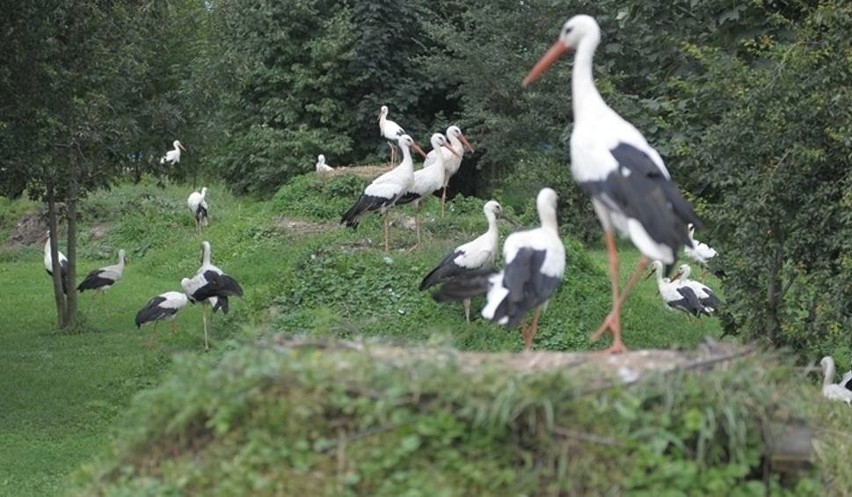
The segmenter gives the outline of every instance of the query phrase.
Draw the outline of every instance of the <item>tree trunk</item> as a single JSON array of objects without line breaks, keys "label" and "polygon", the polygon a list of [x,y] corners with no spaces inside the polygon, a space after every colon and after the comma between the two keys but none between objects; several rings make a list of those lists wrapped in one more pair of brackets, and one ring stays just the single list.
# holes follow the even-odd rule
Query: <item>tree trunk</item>
[{"label": "tree trunk", "polygon": [[68,258],[68,270],[69,288],[67,298],[67,328],[73,330],[77,325],[77,310],[76,273],[77,206],[78,194],[79,190],[78,181],[79,173],[77,157],[73,148],[69,148],[69,153],[69,179],[67,187],[66,204],[66,218],[68,226],[67,240]]},{"label": "tree trunk", "polygon": [[52,273],[53,286],[57,315],[57,327],[61,329],[65,327],[67,322],[67,316],[66,299],[62,287],[62,278],[58,255],[58,228],[55,199],[55,194],[53,185],[48,185],[46,194],[48,209],[48,220],[50,239],[50,250],[52,265]]}]

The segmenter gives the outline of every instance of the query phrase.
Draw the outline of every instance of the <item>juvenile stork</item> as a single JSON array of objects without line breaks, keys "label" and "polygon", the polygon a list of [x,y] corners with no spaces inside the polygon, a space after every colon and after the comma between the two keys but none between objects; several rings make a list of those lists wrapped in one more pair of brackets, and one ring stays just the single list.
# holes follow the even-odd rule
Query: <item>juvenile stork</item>
[{"label": "juvenile stork", "polygon": [[[469,142],[458,126],[452,125],[446,129],[446,135],[450,143],[453,154],[449,154],[446,150],[440,150],[443,156],[444,162],[444,181],[442,187],[443,189],[441,199],[441,215],[444,216],[445,205],[448,185],[451,177],[457,173],[460,167],[464,153],[465,148],[472,153],[474,150]],[[429,152],[424,163],[424,167],[430,165],[437,160],[437,152],[434,150]]]},{"label": "juvenile stork", "polygon": [[335,169],[326,163],[326,157],[322,154],[318,154],[317,161],[315,165],[316,172],[319,174],[324,174],[330,172]]},{"label": "juvenile stork", "polygon": [[190,194],[187,201],[187,205],[195,220],[197,233],[204,227],[208,226],[208,206],[206,199],[208,188],[204,187],[199,191],[195,191]]},{"label": "juvenile stork", "polygon": [[512,327],[519,325],[527,312],[535,308],[534,315],[530,324],[521,327],[525,350],[530,350],[536,333],[540,315],[563,278],[565,266],[565,249],[559,236],[556,215],[557,193],[549,187],[539,191],[536,204],[542,227],[530,230],[516,232],[507,237],[503,247],[504,267],[500,272],[490,269],[467,273],[444,283],[433,296],[438,301],[459,300],[486,293],[486,304],[482,311],[483,317],[497,324]]},{"label": "juvenile stork", "polygon": [[[395,205],[400,205],[413,202],[415,206],[415,226],[417,242],[413,248],[417,247],[421,242],[420,233],[419,213],[425,198],[441,188],[444,184],[445,166],[445,159],[442,153],[433,154],[434,161],[428,165],[424,163],[424,167],[414,172],[412,186],[400,196]],[[452,156],[456,155],[447,139],[439,133],[434,133],[430,140],[433,149],[427,156],[427,161],[429,156],[437,151],[442,152],[445,148]]]},{"label": "juvenile stork", "polygon": [[153,336],[156,332],[157,324],[162,320],[167,320],[172,322],[172,335],[177,333],[176,323],[174,319],[177,314],[189,301],[187,296],[184,292],[170,291],[161,294],[151,299],[142,309],[137,312],[135,319],[135,324],[139,329],[143,324],[154,321],[154,325],[152,331]]},{"label": "juvenile stork", "polygon": [[371,184],[366,187],[363,193],[352,207],[342,215],[341,223],[356,230],[361,217],[371,212],[379,212],[383,215],[385,251],[389,251],[389,223],[387,212],[392,207],[402,194],[410,189],[414,179],[413,163],[410,151],[412,147],[425,158],[425,154],[418,144],[409,135],[402,135],[399,139],[399,146],[402,151],[403,159],[398,166],[375,179]]},{"label": "juvenile stork", "polygon": [[684,254],[698,263],[701,267],[701,278],[703,279],[706,274],[709,261],[718,255],[716,250],[711,247],[707,244],[699,241],[694,238],[694,233],[695,229],[694,225],[689,224],[688,228],[689,236],[692,246],[684,246]]},{"label": "juvenile stork", "polygon": [[[525,87],[541,76],[560,56],[574,48],[576,53],[572,76],[572,99],[574,124],[570,140],[571,172],[581,189],[592,198],[593,206],[604,230],[608,253],[612,293],[612,308],[600,327],[590,338],[594,342],[607,330],[613,335],[612,345],[604,352],[619,353],[627,351],[621,336],[621,309],[624,301],[641,276],[650,259],[672,264],[676,255],[684,245],[691,246],[687,230],[687,223],[700,224],[692,208],[673,183],[659,153],[649,145],[641,133],[606,104],[595,86],[592,71],[592,60],[600,39],[600,30],[594,18],[579,14],[565,23],[556,42],[532,69],[523,81]],[[618,260],[614,231],[629,238],[642,254],[638,266],[622,292],[618,286]]]},{"label": "juvenile stork", "polygon": [[680,265],[677,273],[672,277],[672,281],[675,281],[682,285],[687,286],[693,290],[702,306],[706,311],[708,315],[714,313],[718,310],[722,303],[721,301],[711,289],[702,283],[698,281],[690,279],[691,271],[691,267],[687,264]]},{"label": "juvenile stork", "polygon": [[648,277],[655,274],[659,294],[668,309],[681,311],[690,316],[699,317],[703,314],[710,315],[710,314],[701,303],[694,290],[687,285],[681,284],[663,276],[664,272],[664,265],[659,261],[653,261],[652,266],[652,273]]},{"label": "juvenile stork", "polygon": [[211,248],[209,242],[203,241],[201,245],[202,249],[202,264],[197,273],[191,278],[183,278],[180,285],[192,304],[198,303],[202,304],[202,313],[205,341],[205,350],[209,350],[208,331],[207,304],[211,307],[214,314],[218,309],[227,314],[229,310],[229,296],[243,297],[243,290],[237,281],[226,274],[219,268],[211,263]]},{"label": "juvenile stork", "polygon": [[[435,285],[460,277],[465,274],[492,268],[498,249],[498,239],[499,235],[497,221],[503,214],[501,204],[491,199],[484,205],[483,209],[488,225],[487,231],[475,239],[457,247],[423,278],[418,289],[422,291]],[[464,310],[466,321],[470,322],[470,314],[471,298],[463,298]]]},{"label": "juvenile stork", "polygon": [[387,106],[383,105],[380,109],[378,120],[379,124],[380,135],[384,137],[388,142],[391,154],[391,164],[396,163],[397,158],[396,151],[396,144],[402,136],[407,134],[403,128],[394,121],[387,119],[388,111],[389,111]]},{"label": "juvenile stork", "polygon": [[[57,256],[59,260],[60,276],[63,294],[67,294],[68,284],[68,259],[57,247]],[[51,276],[53,275],[53,262],[50,245],[51,243],[50,232],[48,231],[45,237],[44,253],[44,257],[43,261],[46,272]]]},{"label": "juvenile stork", "polygon": [[118,282],[122,278],[126,260],[126,253],[124,249],[120,249],[118,255],[118,263],[100,268],[90,272],[76,288],[81,293],[88,290],[93,290],[100,294],[102,301],[107,308],[105,292]]},{"label": "juvenile stork", "polygon": [[852,378],[852,373],[847,373],[843,378],[840,385],[833,383],[835,374],[835,364],[832,356],[824,356],[820,363],[824,376],[822,390],[823,395],[830,400],[836,400],[845,402],[848,405],[852,404],[852,391],[848,387],[849,383]]},{"label": "juvenile stork", "polygon": [[164,164],[167,162],[174,165],[180,162],[181,154],[181,150],[186,151],[182,144],[176,139],[173,143],[173,150],[168,151],[160,160],[160,164]]}]

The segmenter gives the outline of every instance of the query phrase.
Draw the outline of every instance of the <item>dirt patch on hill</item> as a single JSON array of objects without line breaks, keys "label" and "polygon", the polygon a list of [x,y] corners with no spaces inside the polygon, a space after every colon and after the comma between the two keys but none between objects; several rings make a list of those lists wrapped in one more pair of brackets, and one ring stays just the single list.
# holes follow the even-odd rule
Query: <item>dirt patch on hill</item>
[{"label": "dirt patch on hill", "polygon": [[343,167],[338,167],[331,171],[324,173],[324,176],[329,177],[335,177],[345,175],[351,173],[366,179],[371,180],[392,169],[394,166],[387,164],[383,164],[379,165],[372,165]]},{"label": "dirt patch on hill", "polygon": [[41,243],[48,229],[47,216],[47,208],[42,208],[26,214],[20,217],[15,223],[8,238],[4,243],[3,248],[19,248],[23,246],[28,246]]},{"label": "dirt patch on hill", "polygon": [[303,235],[317,234],[327,232],[337,228],[338,225],[329,223],[320,223],[284,217],[285,218],[279,218],[275,223],[275,229],[282,232]]}]

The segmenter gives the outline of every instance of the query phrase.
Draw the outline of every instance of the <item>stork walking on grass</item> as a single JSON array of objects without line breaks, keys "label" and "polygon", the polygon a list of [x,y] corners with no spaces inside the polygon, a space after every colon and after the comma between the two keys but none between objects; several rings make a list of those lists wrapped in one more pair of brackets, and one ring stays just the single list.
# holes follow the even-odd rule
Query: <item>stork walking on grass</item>
[{"label": "stork walking on grass", "polygon": [[[57,256],[59,260],[60,276],[63,294],[67,295],[68,285],[68,259],[57,247]],[[51,243],[50,232],[48,231],[45,237],[43,265],[46,271],[50,276],[53,276],[53,267],[54,269],[53,259],[51,255]]]},{"label": "stork walking on grass", "polygon": [[[501,205],[493,200],[486,202],[483,208],[488,225],[487,231],[475,239],[457,247],[423,278],[419,287],[421,291],[425,290],[433,286],[461,277],[465,274],[492,268],[499,248],[499,234],[497,222],[503,214]],[[470,322],[471,297],[463,298],[464,313],[466,321]]]},{"label": "stork walking on grass", "polygon": [[100,268],[90,272],[76,288],[81,293],[88,290],[94,290],[96,294],[100,294],[104,306],[108,309],[106,301],[106,292],[122,278],[125,267],[126,259],[126,253],[124,249],[120,249],[118,255],[118,263]]},{"label": "stork walking on grass", "polygon": [[495,323],[510,327],[518,326],[528,311],[535,309],[532,321],[521,329],[525,350],[530,350],[536,333],[540,316],[547,306],[549,300],[563,279],[565,267],[565,249],[559,235],[556,215],[557,193],[548,187],[539,192],[536,202],[541,228],[516,232],[508,236],[503,246],[504,268],[500,271],[488,269],[466,273],[445,282],[432,296],[438,301],[456,301],[486,293],[486,303],[481,316]]},{"label": "stork walking on grass", "polygon": [[[438,152],[442,153],[444,168],[444,179],[442,187],[441,204],[441,215],[444,215],[447,191],[450,179],[457,173],[460,168],[465,148],[470,152],[474,152],[473,148],[458,126],[452,125],[446,129],[446,136],[451,145],[447,151],[443,149],[430,151],[424,162],[424,167],[429,166],[437,160]],[[448,152],[452,150],[452,154]]]},{"label": "stork walking on grass", "polygon": [[160,160],[160,164],[170,163],[172,165],[179,163],[181,158],[181,150],[186,151],[182,144],[177,139],[173,143],[173,150],[168,151]]},{"label": "stork walking on grass", "polygon": [[387,140],[391,155],[391,164],[397,163],[397,155],[396,146],[399,140],[402,136],[407,134],[405,130],[398,124],[394,121],[387,118],[388,113],[389,111],[386,105],[381,106],[378,119],[380,135]]},{"label": "stork walking on grass", "polygon": [[174,319],[177,314],[189,301],[187,296],[184,292],[170,291],[161,294],[149,300],[147,304],[141,309],[137,313],[135,317],[135,323],[138,328],[145,324],[153,321],[152,336],[156,333],[157,324],[162,320],[171,321],[172,335],[177,333],[176,323]]},{"label": "stork walking on grass", "polygon": [[692,288],[688,286],[663,276],[664,272],[664,265],[659,261],[652,261],[652,271],[647,277],[655,275],[659,294],[668,309],[681,311],[690,316],[699,317],[703,314],[709,316],[710,314],[701,303],[698,297]]},{"label": "stork walking on grass", "polygon": [[356,230],[362,216],[372,212],[378,212],[383,215],[385,252],[389,251],[389,221],[387,212],[403,194],[411,188],[414,180],[413,162],[410,151],[412,147],[425,158],[425,154],[418,144],[408,135],[402,135],[399,139],[399,144],[403,157],[402,161],[398,166],[375,179],[367,186],[362,194],[352,207],[343,214],[341,223]]},{"label": "stork walking on grass", "polygon": [[[590,339],[595,342],[606,330],[612,333],[612,345],[604,352],[617,353],[626,351],[621,332],[621,309],[624,301],[640,278],[650,259],[672,264],[681,247],[691,245],[687,229],[687,223],[700,224],[692,208],[673,183],[659,153],[649,145],[641,133],[606,104],[595,86],[592,71],[593,56],[600,40],[600,29],[593,17],[578,14],[565,23],[556,42],[531,70],[522,83],[527,86],[537,79],[562,55],[576,49],[572,78],[572,99],[574,124],[570,140],[571,172],[581,189],[592,198],[593,207],[603,227],[609,259],[609,268],[612,291],[612,308],[602,324]],[[638,267],[623,289],[619,291],[618,260],[614,235],[615,231],[629,238],[642,254]]]},{"label": "stork walking on grass", "polygon": [[693,290],[702,306],[708,315],[716,312],[720,307],[723,304],[716,294],[706,285],[690,278],[691,272],[691,267],[687,264],[681,264],[677,272],[671,279],[682,285],[687,286]]},{"label": "stork walking on grass", "polygon": [[181,279],[181,286],[191,303],[201,303],[204,330],[205,350],[209,350],[208,327],[207,307],[212,308],[212,314],[220,310],[226,315],[229,311],[229,297],[243,297],[243,290],[237,281],[225,273],[211,262],[211,247],[208,241],[203,241],[201,245],[202,249],[202,264],[197,273],[191,278],[185,278]]},{"label": "stork walking on grass", "polygon": [[204,187],[199,191],[195,191],[190,194],[187,201],[188,207],[194,218],[196,227],[196,232],[199,232],[202,228],[207,226],[209,221],[208,216],[208,206],[206,199],[208,188]]},{"label": "stork walking on grass", "polygon": [[400,197],[395,203],[399,205],[413,202],[415,207],[415,227],[417,242],[413,248],[419,246],[421,240],[419,216],[422,205],[426,198],[443,186],[445,173],[443,149],[448,150],[451,155],[456,156],[447,139],[439,133],[434,133],[430,140],[433,149],[427,156],[436,152],[433,162],[414,172],[412,184]]}]

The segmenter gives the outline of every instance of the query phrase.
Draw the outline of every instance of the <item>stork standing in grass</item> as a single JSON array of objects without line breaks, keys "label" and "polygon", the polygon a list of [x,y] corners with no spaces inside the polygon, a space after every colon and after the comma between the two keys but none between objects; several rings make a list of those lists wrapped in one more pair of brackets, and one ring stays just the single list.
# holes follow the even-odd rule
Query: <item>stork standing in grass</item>
[{"label": "stork standing in grass", "polygon": [[[572,75],[572,99],[574,124],[570,140],[571,172],[581,189],[589,195],[604,231],[608,253],[612,295],[612,308],[600,327],[590,338],[594,342],[606,331],[612,332],[613,344],[604,352],[619,353],[626,351],[621,332],[621,309],[624,301],[640,278],[649,260],[659,260],[666,264],[672,264],[681,247],[691,245],[687,229],[687,223],[700,224],[690,204],[686,201],[673,183],[659,153],[649,145],[641,133],[606,104],[595,86],[592,71],[593,56],[600,40],[600,29],[593,17],[578,14],[565,23],[556,42],[531,70],[522,83],[527,86],[542,75],[559,57],[572,49],[576,51]],[[616,231],[629,238],[642,254],[639,264],[623,290],[619,291],[618,260],[614,235]]]},{"label": "stork standing in grass", "polygon": [[195,191],[190,194],[187,201],[187,205],[195,220],[197,233],[204,227],[208,226],[208,206],[206,199],[208,188],[204,187],[199,191]]},{"label": "stork standing in grass", "polygon": [[820,363],[824,376],[823,381],[822,392],[825,397],[831,400],[837,400],[845,402],[848,405],[852,404],[852,391],[849,387],[852,380],[852,372],[846,373],[843,377],[840,384],[833,383],[835,374],[835,364],[832,356],[824,356]]},{"label": "stork standing in grass", "polygon": [[316,172],[319,174],[324,174],[330,172],[334,170],[330,165],[326,164],[326,157],[322,154],[318,154],[317,161],[315,165]]},{"label": "stork standing in grass", "polygon": [[[57,256],[59,260],[60,276],[63,294],[67,294],[68,284],[68,259],[57,247]],[[45,270],[49,275],[53,276],[53,259],[51,255],[51,243],[50,232],[48,231],[45,238],[44,253],[44,257],[43,261]]]},{"label": "stork standing in grass", "polygon": [[226,315],[229,311],[229,297],[243,297],[243,290],[237,281],[226,274],[219,268],[211,263],[211,247],[208,241],[203,241],[201,245],[202,249],[202,265],[196,274],[191,278],[182,278],[181,285],[190,302],[202,304],[202,313],[205,342],[205,350],[209,350],[208,329],[207,306],[211,306],[213,314],[220,309]]},{"label": "stork standing in grass", "polygon": [[504,269],[498,272],[492,269],[466,273],[444,283],[432,296],[438,301],[459,300],[486,293],[486,304],[482,312],[483,317],[497,324],[512,327],[518,326],[527,312],[535,309],[532,321],[527,325],[522,326],[522,334],[525,350],[530,350],[536,333],[540,316],[545,309],[549,300],[563,279],[565,264],[565,248],[559,236],[556,215],[557,193],[549,188],[544,188],[538,194],[536,204],[542,227],[530,230],[516,232],[507,237],[503,247]]},{"label": "stork standing in grass", "polygon": [[655,274],[658,291],[667,308],[681,311],[690,316],[699,317],[704,314],[709,316],[710,314],[701,303],[694,290],[687,285],[677,282],[663,276],[664,272],[664,265],[659,261],[653,261],[652,266],[652,272],[647,276],[649,277]]},{"label": "stork standing in grass", "polygon": [[[443,189],[441,199],[441,215],[444,215],[447,191],[448,185],[451,177],[457,173],[460,167],[464,153],[465,147],[469,152],[474,152],[473,148],[458,126],[452,125],[446,129],[446,136],[450,143],[452,154],[445,150],[441,149],[440,152],[443,156],[444,170],[444,181],[442,187]],[[423,166],[425,167],[436,161],[438,152],[434,150],[429,152]]]},{"label": "stork standing in grass", "polygon": [[[435,285],[461,277],[465,274],[492,268],[499,247],[498,242],[499,234],[497,221],[503,214],[501,205],[493,200],[486,202],[483,208],[488,225],[487,231],[475,239],[457,247],[449,254],[431,271],[424,278],[418,288],[422,291]],[[464,298],[463,302],[466,321],[470,321],[471,298]]]},{"label": "stork standing in grass", "polygon": [[181,156],[181,150],[186,151],[182,144],[176,139],[173,143],[173,150],[168,151],[160,160],[160,164],[164,164],[167,162],[174,165],[180,162]]},{"label": "stork standing in grass", "polygon": [[417,247],[421,242],[419,215],[422,204],[425,198],[441,188],[445,182],[444,177],[445,173],[443,149],[448,150],[451,155],[455,156],[455,152],[451,147],[449,141],[439,133],[434,133],[430,140],[432,151],[426,156],[432,155],[434,159],[431,164],[424,164],[423,168],[414,172],[412,185],[400,197],[394,204],[399,205],[413,202],[415,206],[415,226],[417,242],[413,248]]},{"label": "stork standing in grass", "polygon": [[102,301],[107,308],[106,301],[105,292],[118,282],[122,278],[126,260],[126,253],[124,249],[120,249],[118,255],[118,263],[100,268],[90,272],[77,287],[78,292],[83,292],[89,290],[93,290],[100,294]]},{"label": "stork standing in grass", "polygon": [[711,289],[702,283],[698,281],[690,279],[691,271],[691,267],[687,264],[680,265],[677,273],[672,277],[672,281],[677,282],[682,285],[687,286],[692,289],[708,315],[714,313],[718,310],[722,303],[721,301]]},{"label": "stork standing in grass", "polygon": [[384,137],[388,142],[391,154],[391,164],[396,163],[397,157],[396,144],[398,144],[400,136],[407,135],[405,130],[398,124],[394,121],[387,118],[388,113],[389,111],[387,106],[383,105],[380,109],[378,121],[379,121],[379,125],[380,135]]},{"label": "stork standing in grass", "polygon": [[177,333],[176,323],[174,319],[177,314],[189,301],[187,296],[184,292],[170,291],[161,294],[151,299],[142,309],[137,312],[135,319],[135,324],[139,329],[144,324],[154,321],[154,325],[152,331],[153,336],[156,332],[157,324],[162,320],[171,321],[172,335]]},{"label": "stork standing in grass", "polygon": [[350,209],[343,214],[341,221],[348,227],[357,228],[361,217],[371,212],[379,212],[383,215],[384,231],[384,241],[385,251],[389,251],[389,222],[387,212],[392,207],[402,194],[410,189],[414,180],[413,162],[410,151],[412,147],[425,158],[425,154],[420,146],[408,135],[402,135],[399,139],[399,146],[402,151],[403,158],[401,163],[393,169],[381,175],[365,188],[364,192]]}]

